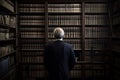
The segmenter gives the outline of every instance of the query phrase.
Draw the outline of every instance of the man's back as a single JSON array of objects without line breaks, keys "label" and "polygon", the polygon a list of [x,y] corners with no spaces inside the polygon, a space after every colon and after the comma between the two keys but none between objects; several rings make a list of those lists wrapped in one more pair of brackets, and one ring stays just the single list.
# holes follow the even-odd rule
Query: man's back
[{"label": "man's back", "polygon": [[64,43],[63,41],[57,40],[59,41],[56,41],[52,43],[47,45],[45,49],[45,64],[48,71],[50,80],[66,80],[68,79],[68,75],[69,69],[70,71],[73,66],[75,62],[75,59],[74,52],[70,44]]}]

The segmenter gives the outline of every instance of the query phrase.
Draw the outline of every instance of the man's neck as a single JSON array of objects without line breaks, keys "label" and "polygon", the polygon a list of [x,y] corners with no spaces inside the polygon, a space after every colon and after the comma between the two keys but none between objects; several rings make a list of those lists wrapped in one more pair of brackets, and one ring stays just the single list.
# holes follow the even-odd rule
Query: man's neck
[{"label": "man's neck", "polygon": [[59,41],[63,41],[63,38],[59,39],[56,39],[56,41],[59,40]]}]

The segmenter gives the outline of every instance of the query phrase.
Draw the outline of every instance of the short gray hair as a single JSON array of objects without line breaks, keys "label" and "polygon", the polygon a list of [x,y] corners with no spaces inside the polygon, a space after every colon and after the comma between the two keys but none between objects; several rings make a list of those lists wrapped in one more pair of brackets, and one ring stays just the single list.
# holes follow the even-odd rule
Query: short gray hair
[{"label": "short gray hair", "polygon": [[54,32],[54,36],[56,39],[60,39],[64,37],[64,30],[62,28],[58,27],[56,29],[55,27],[53,34]]}]

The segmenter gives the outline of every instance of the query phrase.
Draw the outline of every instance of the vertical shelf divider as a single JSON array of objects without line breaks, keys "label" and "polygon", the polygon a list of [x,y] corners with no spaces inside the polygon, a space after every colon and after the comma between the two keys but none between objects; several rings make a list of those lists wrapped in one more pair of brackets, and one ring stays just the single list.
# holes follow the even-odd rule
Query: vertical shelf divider
[{"label": "vertical shelf divider", "polygon": [[[85,48],[85,2],[82,2],[82,9],[81,7],[82,11],[82,50],[81,61],[84,61]],[[85,77],[84,64],[82,64],[82,80],[84,80]]]}]

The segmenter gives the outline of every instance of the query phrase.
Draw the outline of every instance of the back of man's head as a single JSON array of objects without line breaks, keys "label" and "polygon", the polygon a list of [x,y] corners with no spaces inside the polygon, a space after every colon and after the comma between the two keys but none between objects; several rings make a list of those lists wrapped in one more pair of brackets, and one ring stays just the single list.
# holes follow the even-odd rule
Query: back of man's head
[{"label": "back of man's head", "polygon": [[58,27],[59,28],[55,28],[53,34],[54,32],[54,37],[57,39],[62,39],[64,36],[64,30],[62,28]]}]

